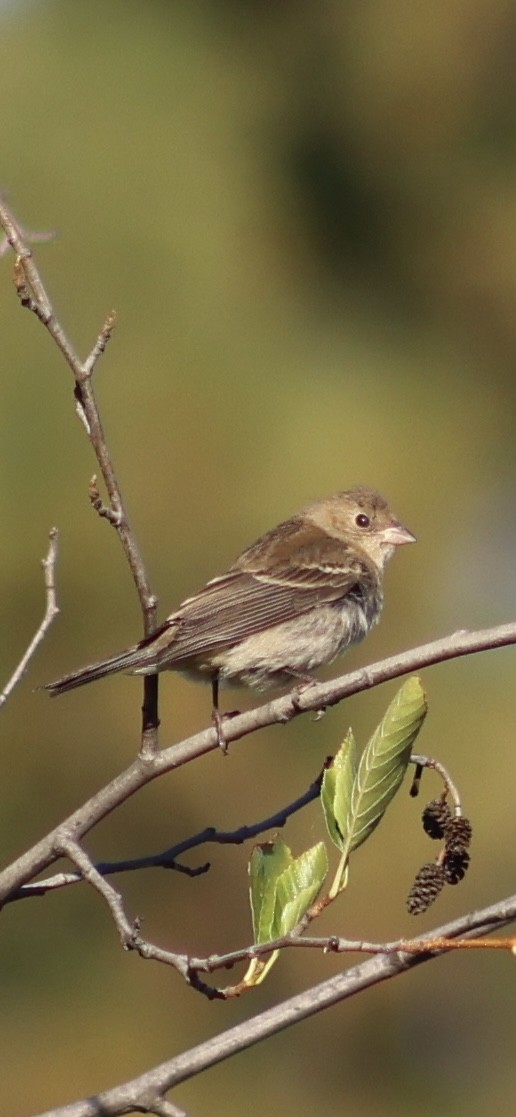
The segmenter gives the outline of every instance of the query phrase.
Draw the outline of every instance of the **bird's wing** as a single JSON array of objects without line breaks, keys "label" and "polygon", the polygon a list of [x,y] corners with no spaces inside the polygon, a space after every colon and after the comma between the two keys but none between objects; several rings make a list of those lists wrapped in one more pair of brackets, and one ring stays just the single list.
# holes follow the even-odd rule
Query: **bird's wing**
[{"label": "bird's wing", "polygon": [[[340,601],[347,596],[360,598],[372,573],[366,562],[355,559],[352,563],[341,545],[335,545],[319,555],[297,553],[294,561],[267,562],[266,569],[252,571],[239,568],[238,564],[225,574],[212,580],[197,594],[187,599],[175,613],[171,615],[160,630],[148,639],[148,646],[153,642],[159,661],[170,665],[235,644],[253,634],[295,618],[319,605]],[[172,629],[175,638],[169,640]]]}]

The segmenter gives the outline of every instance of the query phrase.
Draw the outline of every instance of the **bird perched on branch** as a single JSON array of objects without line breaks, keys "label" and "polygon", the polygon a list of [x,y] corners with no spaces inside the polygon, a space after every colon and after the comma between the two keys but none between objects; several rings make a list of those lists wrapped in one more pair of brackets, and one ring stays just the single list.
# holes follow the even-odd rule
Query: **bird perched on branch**
[{"label": "bird perched on branch", "polygon": [[213,716],[221,744],[224,740],[217,696],[221,684],[256,687],[285,686],[295,680],[310,683],[315,669],[334,660],[354,643],[364,638],[379,618],[383,601],[382,581],[385,564],[399,545],[415,542],[415,537],[396,519],[383,497],[372,489],[357,487],[311,504],[271,530],[243,552],[226,573],[209,581],[199,592],[188,598],[150,635],[120,653],[76,671],[46,685],[53,696],[115,673],[152,674],[165,670],[177,670],[194,679],[212,683]]}]

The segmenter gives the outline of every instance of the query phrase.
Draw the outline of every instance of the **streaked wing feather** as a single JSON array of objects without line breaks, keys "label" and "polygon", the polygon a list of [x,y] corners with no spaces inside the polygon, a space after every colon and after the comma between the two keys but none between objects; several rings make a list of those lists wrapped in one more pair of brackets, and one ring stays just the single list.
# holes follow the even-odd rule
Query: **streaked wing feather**
[{"label": "streaked wing feather", "polygon": [[245,637],[294,618],[308,611],[316,605],[338,601],[359,585],[359,571],[327,566],[323,569],[319,566],[280,570],[266,573],[250,573],[234,569],[210,582],[196,595],[186,600],[178,611],[169,618],[165,625],[176,627],[176,635],[172,645],[164,648],[166,661],[172,664],[225,647],[231,646]]}]

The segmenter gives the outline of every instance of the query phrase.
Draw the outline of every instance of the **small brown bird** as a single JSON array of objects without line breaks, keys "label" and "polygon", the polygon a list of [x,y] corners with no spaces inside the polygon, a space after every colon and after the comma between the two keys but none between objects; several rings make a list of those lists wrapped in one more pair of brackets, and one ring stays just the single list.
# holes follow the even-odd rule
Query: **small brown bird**
[{"label": "small brown bird", "polygon": [[415,542],[415,538],[394,516],[385,500],[374,490],[358,487],[308,505],[301,512],[270,530],[241,554],[225,574],[211,580],[196,594],[186,599],[151,635],[110,658],[88,666],[47,685],[52,696],[115,673],[151,674],[164,670],[177,670],[195,679],[212,682],[213,716],[222,743],[223,736],[217,700],[220,683],[255,687],[284,686],[293,680],[312,681],[311,672],[344,652],[349,645],[362,639],[379,619],[383,601],[382,580],[384,565],[399,545]]}]

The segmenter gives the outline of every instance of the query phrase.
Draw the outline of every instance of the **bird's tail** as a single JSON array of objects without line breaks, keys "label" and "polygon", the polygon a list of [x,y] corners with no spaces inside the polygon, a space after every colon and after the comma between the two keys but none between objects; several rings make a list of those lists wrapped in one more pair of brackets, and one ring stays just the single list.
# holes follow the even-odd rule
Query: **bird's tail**
[{"label": "bird's tail", "polygon": [[146,671],[145,667],[144,652],[143,655],[141,642],[108,659],[86,666],[55,681],[45,685],[44,689],[48,690],[51,696],[56,696],[99,679],[116,673],[136,671],[140,673],[152,673],[154,665],[150,662]]}]

